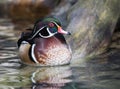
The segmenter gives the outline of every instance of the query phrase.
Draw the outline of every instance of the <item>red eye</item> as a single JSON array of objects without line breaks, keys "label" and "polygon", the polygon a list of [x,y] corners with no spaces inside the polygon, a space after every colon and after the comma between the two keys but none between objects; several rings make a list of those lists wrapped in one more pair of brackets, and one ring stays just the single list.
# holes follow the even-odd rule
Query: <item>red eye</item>
[{"label": "red eye", "polygon": [[50,22],[49,25],[50,27],[54,27],[54,23]]}]

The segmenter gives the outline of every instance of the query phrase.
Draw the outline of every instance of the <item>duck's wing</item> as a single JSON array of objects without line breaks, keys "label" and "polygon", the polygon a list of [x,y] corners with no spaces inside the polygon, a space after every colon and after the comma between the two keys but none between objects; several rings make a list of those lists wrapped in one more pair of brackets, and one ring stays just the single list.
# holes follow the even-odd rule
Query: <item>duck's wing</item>
[{"label": "duck's wing", "polygon": [[31,33],[32,32],[23,32],[22,31],[21,36],[18,40],[17,42],[18,48],[19,48],[23,40],[24,41],[31,42],[29,40]]}]

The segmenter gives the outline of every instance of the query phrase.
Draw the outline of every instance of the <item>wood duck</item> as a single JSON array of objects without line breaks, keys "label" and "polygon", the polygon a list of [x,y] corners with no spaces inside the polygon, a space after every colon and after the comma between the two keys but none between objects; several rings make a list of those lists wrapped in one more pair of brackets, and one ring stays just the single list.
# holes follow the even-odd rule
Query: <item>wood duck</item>
[{"label": "wood duck", "polygon": [[60,21],[57,19],[52,17],[48,17],[41,20],[36,21],[36,22],[31,32],[24,32],[22,33],[20,38],[17,43],[18,44],[19,54],[20,58],[23,63],[32,65],[47,66],[52,66],[68,64],[70,63],[71,55],[71,50],[64,37],[63,34],[67,34],[70,35],[70,32],[65,31],[62,29]]}]

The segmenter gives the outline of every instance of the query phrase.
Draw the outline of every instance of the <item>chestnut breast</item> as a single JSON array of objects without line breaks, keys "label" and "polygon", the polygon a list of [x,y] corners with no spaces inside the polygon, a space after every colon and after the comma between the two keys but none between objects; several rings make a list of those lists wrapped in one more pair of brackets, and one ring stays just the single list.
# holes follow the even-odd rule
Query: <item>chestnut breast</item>
[{"label": "chestnut breast", "polygon": [[47,38],[35,38],[35,44],[36,44],[34,49],[34,53],[36,58],[39,63],[45,64],[48,65],[46,64],[50,65],[54,64],[55,65],[61,64],[68,63],[68,58],[70,61],[70,58],[69,58],[71,54],[70,51],[65,43],[66,43],[59,39],[54,36],[53,37]]}]

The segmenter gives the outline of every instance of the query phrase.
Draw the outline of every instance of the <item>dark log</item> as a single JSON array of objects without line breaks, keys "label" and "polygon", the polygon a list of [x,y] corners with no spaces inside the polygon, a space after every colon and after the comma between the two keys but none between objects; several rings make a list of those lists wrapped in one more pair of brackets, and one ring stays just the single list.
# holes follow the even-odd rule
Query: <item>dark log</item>
[{"label": "dark log", "polygon": [[75,58],[77,60],[77,62],[81,60],[79,59],[95,56],[104,52],[105,52],[110,43],[112,35],[114,31],[114,29],[120,13],[118,10],[120,10],[120,1],[118,0],[79,0],[69,11],[68,16],[69,22],[70,22],[68,26],[67,25],[67,30],[71,32],[72,34],[72,35],[68,40],[71,45],[71,46],[73,50],[73,62]]}]

